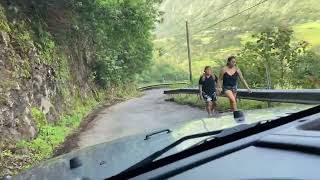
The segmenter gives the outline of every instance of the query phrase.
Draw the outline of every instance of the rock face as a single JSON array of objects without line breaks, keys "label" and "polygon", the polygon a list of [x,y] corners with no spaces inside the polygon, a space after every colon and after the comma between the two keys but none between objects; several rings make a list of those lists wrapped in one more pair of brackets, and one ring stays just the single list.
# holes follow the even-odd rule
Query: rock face
[{"label": "rock face", "polygon": [[[19,7],[12,7],[11,0],[6,3],[1,1],[0,4],[0,150],[3,145],[22,140],[29,140],[34,138],[37,134],[36,122],[32,117],[32,108],[36,108],[41,110],[45,114],[47,121],[52,122],[57,121],[59,116],[69,108],[73,104],[72,98],[77,96],[86,97],[92,93],[92,86],[89,86],[88,70],[91,58],[85,48],[79,48],[77,44],[71,47],[65,49],[56,47],[54,50],[59,51],[54,53],[61,53],[55,57],[49,52],[52,57],[44,56],[44,51],[39,44],[32,35],[36,31],[27,25],[31,20],[22,13],[20,13]],[[23,1],[23,4],[18,1],[17,5],[33,7],[31,1]]]},{"label": "rock face", "polygon": [[[9,35],[5,32],[1,31],[0,36],[0,98],[0,143],[12,142],[13,141],[18,141],[22,139],[32,139],[36,134],[36,130],[35,123],[32,121],[30,113],[32,106],[39,107],[47,114],[49,114],[50,110],[53,106],[50,101],[50,98],[54,98],[56,95],[56,91],[54,75],[50,67],[46,65],[37,63],[39,58],[35,49],[30,50],[28,62],[31,64],[31,71],[30,78],[26,80],[21,78],[21,72],[17,71],[17,66],[21,66],[26,60],[22,60],[18,53],[14,51],[14,47],[11,43]],[[15,61],[16,65],[11,61]],[[51,114],[50,116],[56,117]]]}]

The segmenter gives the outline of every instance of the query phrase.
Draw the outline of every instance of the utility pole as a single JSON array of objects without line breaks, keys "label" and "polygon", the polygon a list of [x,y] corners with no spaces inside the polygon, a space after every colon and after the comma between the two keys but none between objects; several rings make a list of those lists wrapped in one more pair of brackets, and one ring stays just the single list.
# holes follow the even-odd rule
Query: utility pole
[{"label": "utility pole", "polygon": [[191,56],[190,45],[190,41],[189,30],[188,21],[186,21],[186,35],[187,43],[188,53],[189,69],[189,74],[190,82],[192,82],[192,73],[191,60]]}]

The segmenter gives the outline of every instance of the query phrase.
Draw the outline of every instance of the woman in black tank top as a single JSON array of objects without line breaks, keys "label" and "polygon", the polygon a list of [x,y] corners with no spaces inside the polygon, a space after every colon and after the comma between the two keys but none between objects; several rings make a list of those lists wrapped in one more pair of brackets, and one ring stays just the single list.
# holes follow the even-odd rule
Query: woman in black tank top
[{"label": "woman in black tank top", "polygon": [[236,59],[234,56],[230,56],[232,57],[229,57],[227,62],[227,66],[223,67],[220,73],[218,85],[218,92],[223,93],[227,96],[230,101],[231,110],[234,111],[232,112],[237,111],[236,97],[237,89],[237,82],[239,78],[244,84],[248,90],[249,94],[251,91],[246,81],[243,77],[241,71],[236,66]]}]

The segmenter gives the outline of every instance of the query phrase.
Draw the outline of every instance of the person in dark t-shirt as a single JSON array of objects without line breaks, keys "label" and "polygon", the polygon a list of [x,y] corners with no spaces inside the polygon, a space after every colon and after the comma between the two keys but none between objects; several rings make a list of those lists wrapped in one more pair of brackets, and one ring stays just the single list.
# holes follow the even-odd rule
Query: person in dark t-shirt
[{"label": "person in dark t-shirt", "polygon": [[217,80],[218,78],[212,73],[212,69],[210,66],[206,66],[204,70],[204,74],[200,77],[199,82],[199,90],[200,92],[199,97],[205,101],[206,103],[206,109],[208,113],[209,116],[213,116],[213,112],[215,108],[216,104],[217,97],[216,96],[216,86]]}]

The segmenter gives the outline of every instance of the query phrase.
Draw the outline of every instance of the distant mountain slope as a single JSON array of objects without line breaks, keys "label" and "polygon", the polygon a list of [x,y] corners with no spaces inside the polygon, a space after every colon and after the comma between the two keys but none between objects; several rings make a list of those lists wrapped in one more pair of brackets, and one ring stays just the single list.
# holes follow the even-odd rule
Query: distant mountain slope
[{"label": "distant mountain slope", "polygon": [[[161,9],[165,12],[164,17],[164,22],[158,26],[156,32],[158,37],[171,36],[171,35],[184,33],[185,20],[189,20],[193,31],[205,28],[218,21],[231,16],[256,4],[264,0],[195,0],[164,0]],[[249,30],[263,26],[267,26],[271,24],[277,24],[292,25],[306,22],[319,20],[320,14],[320,9],[319,0],[307,0],[303,1],[299,0],[268,0],[268,1],[220,25],[214,28],[216,29],[225,30],[230,29],[230,27],[237,27],[233,30]]]},{"label": "distant mountain slope", "polygon": [[[224,22],[214,26],[215,23],[241,12],[266,0],[164,0],[160,8],[164,13],[163,18],[163,22],[157,25],[155,32],[156,38],[154,42],[155,48],[154,67],[145,75],[150,79],[172,79],[171,76],[182,76],[187,79],[188,66],[186,38],[185,33],[185,20],[189,21],[191,40],[192,62],[192,69],[195,74],[202,73],[204,65],[211,65],[216,68],[225,62],[225,58],[230,55],[236,55],[246,42],[252,40],[251,35],[258,32],[267,27],[278,26],[282,26],[291,27],[294,31],[294,38],[297,40],[306,40],[311,44],[314,51],[320,53],[320,0],[269,0],[241,14],[231,18]],[[170,67],[171,71],[155,70],[159,67]]]}]

